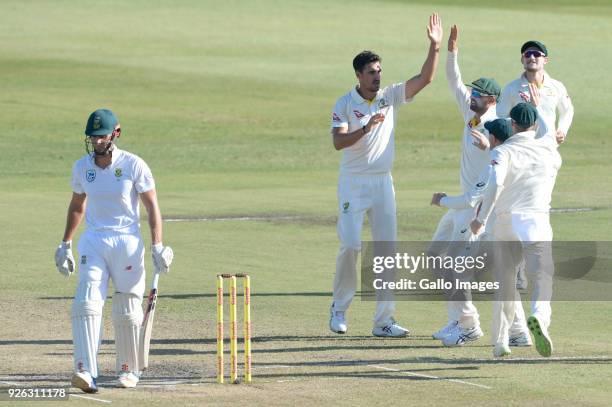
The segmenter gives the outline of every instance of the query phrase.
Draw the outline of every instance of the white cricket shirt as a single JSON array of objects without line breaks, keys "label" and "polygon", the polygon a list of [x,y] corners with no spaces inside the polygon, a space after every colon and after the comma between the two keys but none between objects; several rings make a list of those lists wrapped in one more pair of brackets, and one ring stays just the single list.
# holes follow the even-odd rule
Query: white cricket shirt
[{"label": "white cricket shirt", "polygon": [[[491,211],[491,205],[494,205],[493,211],[497,215],[505,213],[519,214],[538,213],[549,213],[552,193],[558,171],[561,165],[561,158],[556,148],[556,141],[549,138],[535,139],[535,132],[531,130],[513,135],[501,145],[492,150],[491,157],[492,173],[489,181],[491,185],[487,186],[481,210],[484,219]],[[492,191],[496,190],[497,199],[489,193],[489,187],[493,187]]]},{"label": "white cricket shirt", "polygon": [[[548,136],[555,138],[556,129],[563,131],[567,135],[572,122],[574,111],[570,97],[564,85],[560,82],[551,78],[545,71],[543,79],[543,82],[540,88],[540,106],[538,106],[538,111],[545,122],[549,130]],[[497,115],[500,117],[509,117],[510,111],[516,104],[524,102],[529,103],[531,100],[531,94],[529,90],[529,83],[524,75],[509,83],[503,90],[497,108]],[[546,131],[538,131],[535,137],[540,138],[546,135]],[[559,119],[557,124],[557,111],[559,115]]]},{"label": "white cricket shirt", "polygon": [[471,92],[463,83],[457,60],[457,52],[448,52],[446,67],[447,82],[456,99],[457,105],[465,123],[463,130],[462,146],[460,168],[460,181],[462,192],[467,193],[479,180],[480,175],[490,162],[489,155],[489,150],[481,150],[473,144],[474,139],[471,135],[471,130],[474,129],[488,135],[488,131],[484,127],[484,123],[490,121],[497,119],[496,107],[492,106],[477,120],[474,112],[470,110],[470,102]]},{"label": "white cricket shirt", "polygon": [[383,113],[385,117],[384,121],[373,128],[370,132],[359,139],[356,143],[351,146],[344,148],[340,168],[340,175],[368,175],[388,173],[392,168],[394,156],[394,132],[397,110],[402,104],[412,101],[413,99],[405,100],[405,83],[397,83],[379,90],[375,98],[371,101],[366,100],[360,96],[355,87],[345,95],[338,99],[332,113],[332,127],[348,127],[349,133],[360,129],[367,124],[371,117],[378,113]]},{"label": "white cricket shirt", "polygon": [[96,231],[111,230],[126,233],[137,233],[139,229],[139,194],[155,188],[153,176],[148,166],[140,157],[115,147],[112,154],[112,162],[105,170],[95,165],[94,159],[91,155],[87,155],[78,160],[73,167],[72,182],[72,188],[75,193],[87,195],[85,218],[87,227]]}]

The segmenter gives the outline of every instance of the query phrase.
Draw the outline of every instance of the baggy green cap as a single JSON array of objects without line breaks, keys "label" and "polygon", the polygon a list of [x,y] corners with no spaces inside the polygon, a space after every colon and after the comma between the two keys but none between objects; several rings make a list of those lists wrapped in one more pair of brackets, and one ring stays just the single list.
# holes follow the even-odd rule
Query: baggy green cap
[{"label": "baggy green cap", "polygon": [[537,109],[532,105],[528,103],[519,103],[511,109],[510,114],[511,119],[515,121],[517,125],[523,128],[528,128],[535,124],[538,117]]},{"label": "baggy green cap", "polygon": [[513,135],[512,128],[509,120],[505,119],[494,119],[496,120],[485,122],[484,125],[485,129],[496,138],[502,142],[504,142]]},{"label": "baggy green cap", "polygon": [[501,95],[501,88],[495,79],[491,78],[482,77],[474,81],[470,84],[466,84],[466,86],[470,87],[485,95],[494,96],[497,98]]},{"label": "baggy green cap", "polygon": [[532,48],[536,48],[538,49],[546,55],[544,56],[548,56],[548,51],[545,45],[542,43],[538,41],[534,40],[531,40],[524,43],[521,48],[521,54],[523,54],[527,49]]}]

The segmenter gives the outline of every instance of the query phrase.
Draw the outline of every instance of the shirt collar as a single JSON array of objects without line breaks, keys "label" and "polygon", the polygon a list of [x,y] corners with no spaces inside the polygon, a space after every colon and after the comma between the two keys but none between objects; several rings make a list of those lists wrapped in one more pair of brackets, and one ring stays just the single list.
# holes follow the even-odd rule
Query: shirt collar
[{"label": "shirt collar", "polygon": [[[546,71],[544,71],[543,74],[543,78],[542,87],[547,86],[550,84],[550,78]],[[528,87],[529,83],[525,75],[525,73],[524,72],[521,76],[521,85],[525,87]]]},{"label": "shirt collar", "polygon": [[364,103],[371,104],[373,103],[380,98],[382,94],[382,90],[380,88],[375,97],[372,101],[367,100],[362,97],[357,90],[357,86],[355,86],[351,91],[351,96],[355,103],[360,104]]}]

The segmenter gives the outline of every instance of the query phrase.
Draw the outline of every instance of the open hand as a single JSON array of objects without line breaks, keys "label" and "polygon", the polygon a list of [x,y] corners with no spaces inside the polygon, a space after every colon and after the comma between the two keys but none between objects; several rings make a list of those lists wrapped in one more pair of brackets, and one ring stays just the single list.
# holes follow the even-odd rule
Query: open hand
[{"label": "open hand", "polygon": [[433,13],[430,17],[428,26],[427,27],[427,31],[428,37],[433,44],[440,45],[443,35],[443,29],[441,23],[440,17],[439,17],[438,13]]},{"label": "open hand", "polygon": [[480,149],[484,151],[490,147],[490,143],[489,139],[486,135],[479,131],[475,129],[471,129],[471,136],[473,137],[474,141],[473,140],[473,145]]},{"label": "open hand", "polygon": [[451,52],[455,52],[458,48],[457,41],[458,43],[458,29],[456,25],[451,26],[451,30],[448,41],[448,51]]}]

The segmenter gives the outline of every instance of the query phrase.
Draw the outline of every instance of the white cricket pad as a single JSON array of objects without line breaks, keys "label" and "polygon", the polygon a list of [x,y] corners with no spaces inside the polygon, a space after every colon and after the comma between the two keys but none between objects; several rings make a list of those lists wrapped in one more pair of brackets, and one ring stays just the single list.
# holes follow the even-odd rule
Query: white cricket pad
[{"label": "white cricket pad", "polygon": [[142,298],[134,294],[118,293],[113,294],[113,303],[112,316],[115,333],[116,351],[117,355],[116,362],[116,368],[119,375],[122,372],[139,372],[139,361],[138,361],[140,337],[140,329],[143,319]]},{"label": "white cricket pad", "polygon": [[102,319],[102,312],[104,301],[79,300],[77,297],[73,303],[72,312],[72,324],[74,351],[74,368],[75,372],[89,372],[94,379],[98,376],[97,359],[97,354],[100,343],[100,335]]}]

